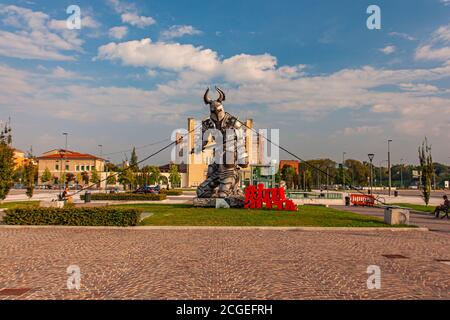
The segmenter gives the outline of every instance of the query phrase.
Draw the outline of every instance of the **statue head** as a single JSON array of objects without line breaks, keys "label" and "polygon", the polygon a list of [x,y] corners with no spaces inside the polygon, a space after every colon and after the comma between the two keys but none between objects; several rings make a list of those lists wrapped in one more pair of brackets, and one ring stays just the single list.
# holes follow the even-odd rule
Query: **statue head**
[{"label": "statue head", "polygon": [[208,95],[209,91],[209,87],[206,91],[204,95],[204,100],[205,104],[209,104],[210,108],[210,116],[212,120],[218,121],[222,120],[224,118],[225,114],[224,108],[221,101],[225,101],[225,94],[221,89],[216,87],[217,88],[215,88],[219,95],[218,99],[214,100],[209,99]]}]

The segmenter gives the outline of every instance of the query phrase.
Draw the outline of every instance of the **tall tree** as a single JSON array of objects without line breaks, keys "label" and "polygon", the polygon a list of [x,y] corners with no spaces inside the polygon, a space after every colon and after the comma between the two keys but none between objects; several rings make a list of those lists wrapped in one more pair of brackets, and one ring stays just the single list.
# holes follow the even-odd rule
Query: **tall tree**
[{"label": "tall tree", "polygon": [[6,124],[4,128],[0,128],[0,191],[0,201],[4,200],[8,194],[11,188],[13,182],[14,164],[14,152],[11,146],[12,141],[11,128]]},{"label": "tall tree", "polygon": [[161,178],[161,173],[159,167],[155,166],[150,166],[149,173],[149,180],[150,184],[157,184],[160,182]]},{"label": "tall tree", "polygon": [[45,184],[49,182],[50,180],[51,182],[52,176],[50,170],[46,167],[41,177],[41,182]]},{"label": "tall tree", "polygon": [[289,165],[284,165],[281,170],[281,177],[286,183],[287,190],[288,189],[293,189],[294,185],[294,181],[296,173],[295,168]]},{"label": "tall tree", "polygon": [[123,170],[119,175],[118,179],[120,183],[124,186],[124,190],[125,189],[129,188],[130,189],[135,185],[136,177],[134,172],[133,172],[129,169],[125,170]]},{"label": "tall tree", "polygon": [[33,196],[35,183],[36,181],[37,169],[33,161],[34,156],[29,156],[27,162],[24,167],[24,180],[26,187],[26,195],[30,198]]},{"label": "tall tree", "polygon": [[423,142],[421,147],[420,145],[418,149],[419,155],[420,165],[422,181],[422,196],[427,206],[430,200],[431,190],[432,179],[434,174],[432,157],[431,152],[431,147],[428,143],[426,136]]},{"label": "tall tree", "polygon": [[89,173],[85,171],[81,173],[83,183],[86,184],[88,184],[90,179],[89,174]]},{"label": "tall tree", "polygon": [[116,176],[118,175],[115,173],[110,173],[107,178],[106,183],[109,184],[116,184],[117,180]]},{"label": "tall tree", "polygon": [[91,171],[91,175],[90,182],[98,185],[100,181],[100,178],[97,170],[95,168]]},{"label": "tall tree", "polygon": [[138,163],[138,158],[136,152],[135,147],[133,147],[130,160],[130,164],[131,170],[135,171],[135,172],[139,170]]},{"label": "tall tree", "polygon": [[172,187],[173,188],[180,187],[181,180],[181,176],[178,170],[178,166],[176,164],[172,164],[170,167],[169,176],[169,180]]}]

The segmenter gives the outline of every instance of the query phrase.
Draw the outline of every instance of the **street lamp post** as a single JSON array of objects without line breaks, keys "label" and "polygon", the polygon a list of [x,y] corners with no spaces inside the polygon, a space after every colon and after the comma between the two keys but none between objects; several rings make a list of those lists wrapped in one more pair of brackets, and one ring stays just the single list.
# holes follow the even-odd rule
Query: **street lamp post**
[{"label": "street lamp post", "polygon": [[65,151],[67,151],[68,145],[68,133],[66,132],[61,133],[65,136]]},{"label": "street lamp post", "polygon": [[402,159],[404,158],[400,159],[401,163],[400,172],[401,184],[401,188],[403,188],[403,168],[404,164],[403,163],[404,159]]},{"label": "street lamp post", "polygon": [[388,173],[389,177],[388,188],[389,191],[388,192],[389,196],[391,196],[391,187],[392,183],[391,176],[391,170],[390,153],[390,144],[392,141],[390,138],[388,141]]},{"label": "street lamp post", "polygon": [[345,164],[345,158],[346,152],[343,152],[342,159],[343,159],[342,162],[342,181],[343,187],[344,193],[346,189],[345,176],[345,172],[344,168]]},{"label": "street lamp post", "polygon": [[[64,166],[64,170],[63,168],[60,168],[64,171],[62,173],[64,176],[64,186],[65,188],[66,181],[65,177],[66,165],[66,160],[65,156],[67,152],[68,144],[68,133],[66,132],[64,132],[61,134],[65,136],[65,147],[64,151],[61,155],[61,167]],[[60,178],[62,179],[62,175]]]},{"label": "street lamp post", "polygon": [[370,161],[370,194],[372,194],[373,177],[373,173],[372,172],[373,166],[372,162],[374,157],[374,154],[370,153],[372,154],[368,154],[368,157]]},{"label": "street lamp post", "polygon": [[379,162],[379,178],[380,186],[381,188],[385,187],[383,185],[383,180],[382,167],[383,163],[388,162],[388,160],[383,160]]}]

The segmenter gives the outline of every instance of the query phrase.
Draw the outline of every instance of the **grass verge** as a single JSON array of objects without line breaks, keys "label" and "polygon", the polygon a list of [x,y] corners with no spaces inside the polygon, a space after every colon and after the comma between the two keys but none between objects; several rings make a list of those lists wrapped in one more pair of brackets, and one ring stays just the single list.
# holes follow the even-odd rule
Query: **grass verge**
[{"label": "grass verge", "polygon": [[433,213],[435,209],[435,206],[430,206],[414,204],[406,203],[395,203],[394,205],[400,206],[401,207],[408,208],[415,211],[419,211],[427,213]]},{"label": "grass verge", "polygon": [[143,220],[139,225],[156,226],[297,226],[322,227],[393,227],[384,223],[382,219],[357,214],[324,207],[313,207],[305,206],[299,207],[299,212],[285,212],[274,210],[223,209],[207,208],[195,208],[191,205],[185,204],[126,204],[124,205],[116,205],[113,207],[136,208],[142,210],[152,215]]},{"label": "grass verge", "polygon": [[8,202],[0,203],[0,209],[12,209],[20,207],[38,207],[40,201],[17,201],[13,202]]}]

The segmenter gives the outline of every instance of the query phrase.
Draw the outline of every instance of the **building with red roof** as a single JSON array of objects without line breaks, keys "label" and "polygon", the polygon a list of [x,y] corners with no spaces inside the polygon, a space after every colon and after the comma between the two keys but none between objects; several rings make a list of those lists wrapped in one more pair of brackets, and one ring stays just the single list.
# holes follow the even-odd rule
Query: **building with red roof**
[{"label": "building with red roof", "polygon": [[90,176],[92,171],[95,170],[100,173],[105,171],[105,160],[94,155],[61,149],[56,149],[45,152],[37,158],[38,162],[38,168],[39,182],[41,182],[41,177],[47,168],[52,174],[52,182],[56,184],[61,176],[70,177],[74,179],[73,181],[82,184],[82,177],[88,175]]}]

